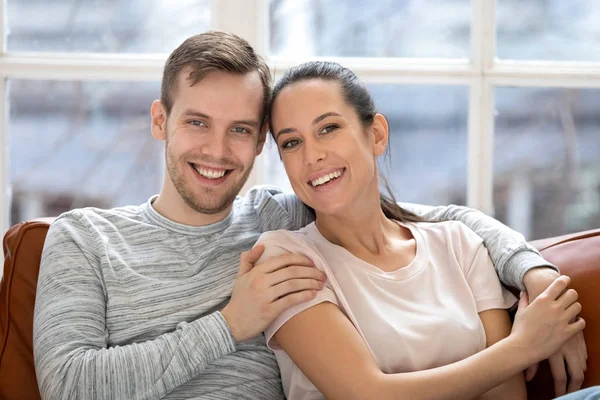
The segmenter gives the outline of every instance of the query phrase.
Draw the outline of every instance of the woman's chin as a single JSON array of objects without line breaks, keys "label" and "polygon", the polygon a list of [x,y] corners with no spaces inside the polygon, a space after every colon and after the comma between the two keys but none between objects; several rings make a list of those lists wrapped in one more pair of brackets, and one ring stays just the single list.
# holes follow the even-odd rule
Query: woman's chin
[{"label": "woman's chin", "polygon": [[342,216],[346,214],[348,209],[346,202],[334,202],[336,203],[330,202],[326,203],[322,202],[317,202],[319,203],[314,203],[309,207],[313,208],[318,215],[327,216]]}]

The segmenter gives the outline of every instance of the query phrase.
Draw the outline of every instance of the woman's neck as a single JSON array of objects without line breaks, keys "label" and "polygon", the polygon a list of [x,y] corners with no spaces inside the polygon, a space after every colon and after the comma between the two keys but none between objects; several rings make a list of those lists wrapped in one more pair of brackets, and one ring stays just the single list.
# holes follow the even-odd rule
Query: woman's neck
[{"label": "woman's neck", "polygon": [[388,255],[389,249],[388,243],[394,239],[410,239],[410,236],[405,237],[404,230],[400,229],[397,223],[387,218],[384,214],[377,197],[376,201],[370,200],[370,204],[356,205],[340,214],[334,215],[324,215],[317,212],[316,225],[322,235],[329,241],[344,248],[354,254],[363,254],[376,257]]}]

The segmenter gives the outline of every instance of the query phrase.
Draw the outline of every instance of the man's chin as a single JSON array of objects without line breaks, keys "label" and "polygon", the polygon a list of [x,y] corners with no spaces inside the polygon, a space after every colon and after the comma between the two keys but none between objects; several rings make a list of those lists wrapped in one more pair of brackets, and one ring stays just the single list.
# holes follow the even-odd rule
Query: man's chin
[{"label": "man's chin", "polygon": [[180,192],[180,194],[186,204],[192,209],[198,213],[212,215],[220,213],[231,207],[239,191],[236,191],[235,188],[229,188],[229,190],[209,189],[203,188],[200,193],[187,190]]}]

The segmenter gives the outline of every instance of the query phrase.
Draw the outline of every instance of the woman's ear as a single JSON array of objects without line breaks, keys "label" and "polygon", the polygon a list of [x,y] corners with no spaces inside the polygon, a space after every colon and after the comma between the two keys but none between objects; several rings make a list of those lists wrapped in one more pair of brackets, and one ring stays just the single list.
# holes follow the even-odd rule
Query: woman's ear
[{"label": "woman's ear", "polygon": [[374,154],[376,157],[382,155],[385,151],[388,143],[389,135],[389,128],[387,120],[384,115],[377,113],[374,116],[372,125],[371,127],[374,140],[373,147]]}]

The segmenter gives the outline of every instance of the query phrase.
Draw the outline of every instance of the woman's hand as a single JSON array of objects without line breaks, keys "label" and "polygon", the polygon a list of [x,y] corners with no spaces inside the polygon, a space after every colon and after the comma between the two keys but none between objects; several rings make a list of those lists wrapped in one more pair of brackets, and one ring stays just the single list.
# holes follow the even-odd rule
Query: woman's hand
[{"label": "woman's hand", "polygon": [[519,302],[519,306],[509,339],[531,357],[531,363],[539,362],[553,354],[567,341],[573,336],[584,329],[585,323],[583,319],[577,317],[581,310],[581,305],[577,301],[578,297],[577,292],[571,289],[565,291],[570,281],[567,276],[561,276],[552,283],[547,289],[528,305],[528,295],[524,292]]},{"label": "woman's hand", "polygon": [[[580,390],[584,379],[584,374],[587,368],[587,350],[583,332],[578,332],[561,347],[558,351],[551,355],[548,359],[554,382],[555,397]],[[540,267],[529,270],[525,275],[523,279],[530,300],[534,300],[539,295],[556,279],[561,275],[551,268]],[[535,363],[526,370],[526,380],[529,381],[533,379],[537,372],[539,363]]]}]

